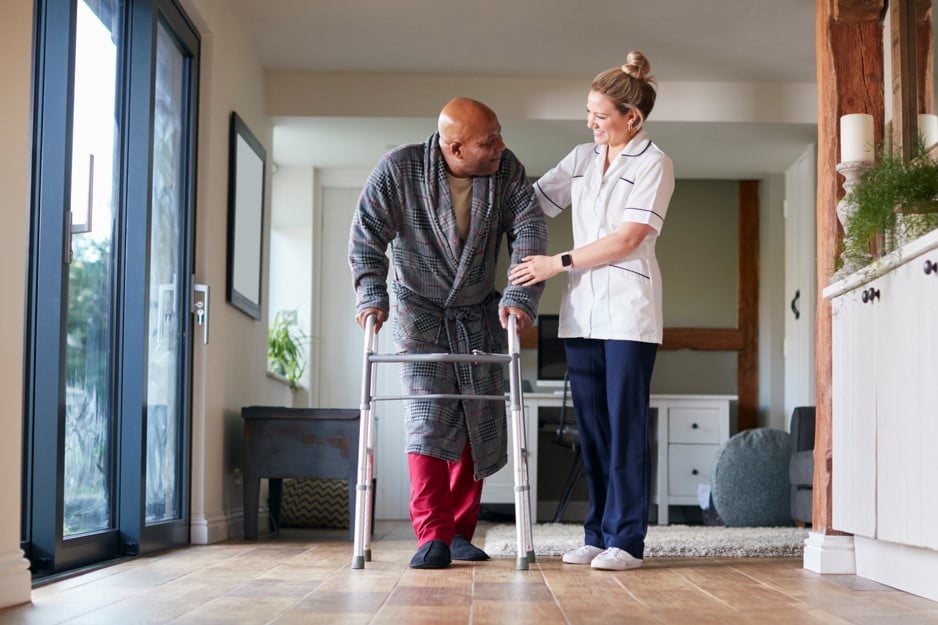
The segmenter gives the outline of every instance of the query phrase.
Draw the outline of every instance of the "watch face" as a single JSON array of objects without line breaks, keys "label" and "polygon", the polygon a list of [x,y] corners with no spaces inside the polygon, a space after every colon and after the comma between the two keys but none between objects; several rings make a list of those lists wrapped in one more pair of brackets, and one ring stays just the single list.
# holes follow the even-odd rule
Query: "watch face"
[{"label": "watch face", "polygon": [[572,258],[570,254],[563,254],[561,257],[562,266],[567,267],[571,265],[572,263]]}]

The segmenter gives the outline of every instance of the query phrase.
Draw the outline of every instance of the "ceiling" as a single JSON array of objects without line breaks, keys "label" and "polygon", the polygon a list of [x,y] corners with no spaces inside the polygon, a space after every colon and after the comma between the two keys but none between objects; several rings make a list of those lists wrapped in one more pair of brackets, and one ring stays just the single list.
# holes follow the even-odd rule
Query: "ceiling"
[{"label": "ceiling", "polygon": [[[815,0],[648,0],[640,3],[617,0],[356,0],[230,0],[265,69],[355,72],[384,72],[460,76],[561,78],[589,80],[600,70],[623,60],[629,49],[641,49],[652,62],[653,73],[661,80],[696,82],[815,82]],[[783,171],[816,139],[816,128],[809,124],[787,124],[654,122],[654,114],[647,125],[655,141],[672,157],[679,177],[726,178],[758,177]],[[273,158],[277,164],[305,164],[321,167],[370,169],[388,147],[425,138],[436,127],[435,119],[341,118],[293,118],[274,118]],[[503,121],[506,142],[534,175],[544,172],[575,144],[592,140],[583,121]]]}]

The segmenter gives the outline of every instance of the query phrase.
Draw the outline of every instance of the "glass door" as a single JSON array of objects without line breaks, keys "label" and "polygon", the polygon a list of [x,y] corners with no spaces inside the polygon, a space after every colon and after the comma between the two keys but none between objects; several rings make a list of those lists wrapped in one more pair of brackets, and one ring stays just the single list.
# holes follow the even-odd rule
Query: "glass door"
[{"label": "glass door", "polygon": [[30,243],[26,435],[25,439],[23,543],[37,577],[105,560],[187,542],[190,309],[198,37],[172,0],[39,0],[37,14],[33,205]]},{"label": "glass door", "polygon": [[189,277],[191,273],[189,260],[192,186],[189,141],[191,134],[193,68],[191,64],[192,56],[185,41],[177,36],[171,22],[162,15],[157,24],[153,127],[151,216],[149,234],[148,310],[150,318],[147,339],[146,446],[145,523],[153,541],[170,544],[187,535],[187,507],[181,496],[185,491],[188,441],[189,373],[189,322],[191,306]]}]

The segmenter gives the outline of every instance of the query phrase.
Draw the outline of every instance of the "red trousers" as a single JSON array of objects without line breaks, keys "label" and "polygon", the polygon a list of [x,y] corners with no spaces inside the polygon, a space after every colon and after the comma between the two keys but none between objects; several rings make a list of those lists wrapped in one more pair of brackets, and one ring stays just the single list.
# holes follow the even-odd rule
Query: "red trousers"
[{"label": "red trousers", "polygon": [[459,462],[450,462],[419,454],[407,454],[411,482],[410,513],[412,524],[416,534],[418,547],[432,540],[441,540],[449,545],[456,534],[471,541],[477,525],[483,482],[474,480],[473,462],[468,441]]}]

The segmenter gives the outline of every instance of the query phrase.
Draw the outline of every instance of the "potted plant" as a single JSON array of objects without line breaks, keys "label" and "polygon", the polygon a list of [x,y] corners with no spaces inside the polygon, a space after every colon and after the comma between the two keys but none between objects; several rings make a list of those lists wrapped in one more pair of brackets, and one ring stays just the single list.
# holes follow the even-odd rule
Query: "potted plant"
[{"label": "potted plant", "polygon": [[298,326],[295,311],[277,311],[268,333],[268,371],[277,376],[284,378],[294,393],[298,388],[298,382],[306,368],[305,347],[308,337]]},{"label": "potted plant", "polygon": [[919,144],[911,160],[905,162],[900,153],[883,150],[874,165],[862,175],[844,199],[852,205],[852,212],[844,225],[846,233],[840,263],[861,266],[938,227],[938,162],[929,158]]}]

